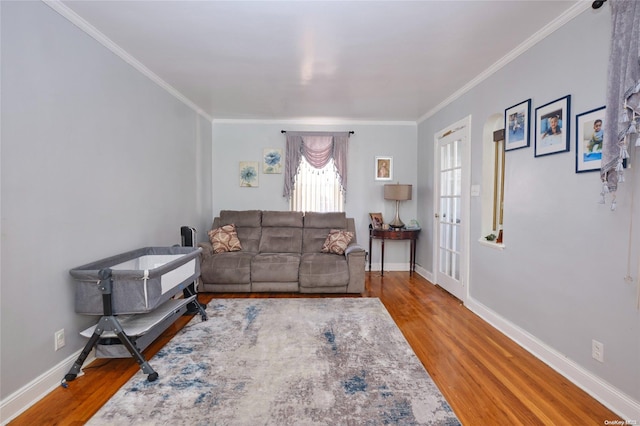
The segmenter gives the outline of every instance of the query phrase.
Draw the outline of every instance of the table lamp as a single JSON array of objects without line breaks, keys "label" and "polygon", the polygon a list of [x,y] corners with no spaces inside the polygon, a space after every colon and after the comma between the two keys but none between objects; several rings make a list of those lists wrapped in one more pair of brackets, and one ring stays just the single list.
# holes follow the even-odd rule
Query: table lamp
[{"label": "table lamp", "polygon": [[399,202],[413,199],[412,198],[412,185],[406,184],[401,184],[384,184],[384,196],[385,200],[391,200],[396,201],[396,211],[394,220],[388,225],[392,228],[400,229],[405,227],[405,224],[400,220],[399,213]]}]

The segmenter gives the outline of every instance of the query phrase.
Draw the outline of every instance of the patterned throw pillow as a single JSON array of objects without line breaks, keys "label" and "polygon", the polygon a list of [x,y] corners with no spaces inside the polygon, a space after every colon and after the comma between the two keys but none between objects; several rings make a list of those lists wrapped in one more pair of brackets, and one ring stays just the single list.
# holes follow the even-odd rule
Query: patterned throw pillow
[{"label": "patterned throw pillow", "polygon": [[230,224],[208,231],[208,234],[215,253],[230,252],[239,251],[243,249],[237,235],[235,224]]},{"label": "patterned throw pillow", "polygon": [[331,253],[341,255],[343,255],[347,247],[353,238],[355,233],[337,229],[331,229],[323,245],[322,250],[323,253]]}]

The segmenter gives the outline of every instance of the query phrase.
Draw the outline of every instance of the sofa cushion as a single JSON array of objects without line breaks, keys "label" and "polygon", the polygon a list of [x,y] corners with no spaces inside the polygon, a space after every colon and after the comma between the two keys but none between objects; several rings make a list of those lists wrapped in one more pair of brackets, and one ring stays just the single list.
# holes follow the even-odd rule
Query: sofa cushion
[{"label": "sofa cushion", "polygon": [[262,227],[288,227],[303,228],[303,212],[287,211],[264,211],[262,215]]},{"label": "sofa cushion", "polygon": [[253,258],[251,264],[251,278],[252,282],[297,282],[300,259],[300,255],[292,253],[260,253]]},{"label": "sofa cushion", "polygon": [[208,235],[212,244],[214,253],[231,252],[243,250],[237,235],[235,224],[229,224],[209,231]]},{"label": "sofa cushion", "polygon": [[248,210],[244,211],[226,210],[221,210],[219,216],[221,225],[231,224],[232,223],[236,225],[236,227],[261,227],[261,222],[262,212],[259,210]]},{"label": "sofa cushion", "polygon": [[340,255],[344,254],[347,247],[353,238],[354,234],[350,232],[344,230],[336,229],[332,229],[329,233],[323,245],[322,249],[322,253],[331,253]]},{"label": "sofa cushion", "polygon": [[344,212],[329,212],[325,213],[311,212],[306,212],[304,219],[304,227],[302,253],[321,253],[328,234],[333,229],[347,229],[347,220]]},{"label": "sofa cushion", "polygon": [[302,249],[302,228],[276,227],[264,227],[262,230],[262,235],[260,240],[259,251],[261,253],[300,253]]},{"label": "sofa cushion", "polygon": [[299,281],[301,287],[335,287],[344,286],[349,283],[349,273],[348,264],[345,257],[340,255],[320,253],[306,253],[301,256],[299,272]]},{"label": "sofa cushion", "polygon": [[311,228],[334,229],[346,229],[347,225],[346,214],[343,212],[326,212],[322,213],[316,212],[306,212],[304,218],[304,228]]},{"label": "sofa cushion", "polygon": [[259,253],[300,253],[302,249],[302,236],[303,216],[302,212],[264,211],[262,218],[262,233],[259,248]]},{"label": "sofa cushion", "polygon": [[258,210],[241,211],[229,210],[222,210],[219,217],[214,220],[212,228],[216,228],[224,225],[235,224],[238,237],[242,246],[242,250],[248,252],[257,253],[259,249],[259,244],[261,236],[261,228],[262,212]]},{"label": "sofa cushion", "polygon": [[255,254],[241,251],[235,252],[227,252],[216,254],[207,258],[207,261],[201,263],[201,277],[204,283],[242,284],[246,284],[250,283],[251,261]]}]

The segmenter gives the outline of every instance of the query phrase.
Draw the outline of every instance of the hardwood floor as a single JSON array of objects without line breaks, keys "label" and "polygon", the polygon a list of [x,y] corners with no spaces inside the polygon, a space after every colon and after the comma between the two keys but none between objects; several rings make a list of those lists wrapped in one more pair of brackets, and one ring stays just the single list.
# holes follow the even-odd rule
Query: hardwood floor
[{"label": "hardwood floor", "polygon": [[[456,299],[416,274],[410,276],[408,272],[386,272],[383,278],[378,272],[366,273],[366,297],[379,297],[450,404],[463,425],[603,425],[605,420],[621,420],[616,415],[468,310]],[[133,359],[98,359],[84,369],[86,373],[69,384],[68,389],[58,388],[13,421],[9,425],[82,425],[132,376],[138,371],[138,366]],[[153,355],[185,325],[191,317],[182,317],[143,353],[148,360]],[[207,303],[213,298],[250,297],[330,297],[326,295],[272,294],[216,294],[206,293],[199,296],[201,301]]]}]

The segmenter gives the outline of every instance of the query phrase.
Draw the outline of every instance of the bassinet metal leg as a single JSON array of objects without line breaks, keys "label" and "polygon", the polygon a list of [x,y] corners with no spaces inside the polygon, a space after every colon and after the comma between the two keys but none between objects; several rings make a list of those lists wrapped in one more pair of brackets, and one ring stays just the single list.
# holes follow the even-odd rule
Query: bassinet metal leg
[{"label": "bassinet metal leg", "polygon": [[[192,303],[197,307],[201,316],[202,321],[207,321],[208,317],[205,310],[206,306],[207,305],[202,305],[198,300],[196,294],[196,297]],[[183,292],[184,294],[189,296],[193,296],[194,294],[191,290],[192,287],[196,288],[195,287],[195,283],[184,288]]]},{"label": "bassinet metal leg", "polygon": [[114,328],[113,330],[123,345],[127,348],[130,353],[136,360],[143,372],[148,375],[147,379],[151,382],[155,381],[158,377],[158,373],[154,371],[141,353],[131,340],[124,332],[122,328],[116,318],[112,316],[107,318],[112,322]]},{"label": "bassinet metal leg", "polygon": [[115,316],[103,316],[98,323],[95,330],[90,339],[85,346],[82,352],[67,375],[65,375],[65,381],[72,381],[77,377],[84,362],[104,331],[113,331],[139,365],[143,372],[148,375],[148,380],[153,383],[158,377],[158,373],[155,372],[135,345],[124,331],[122,327]]},{"label": "bassinet metal leg", "polygon": [[76,378],[79,373],[84,362],[91,351],[100,338],[102,331],[98,332],[98,327],[93,334],[74,364],[68,373],[64,376],[64,381],[72,381]]}]

